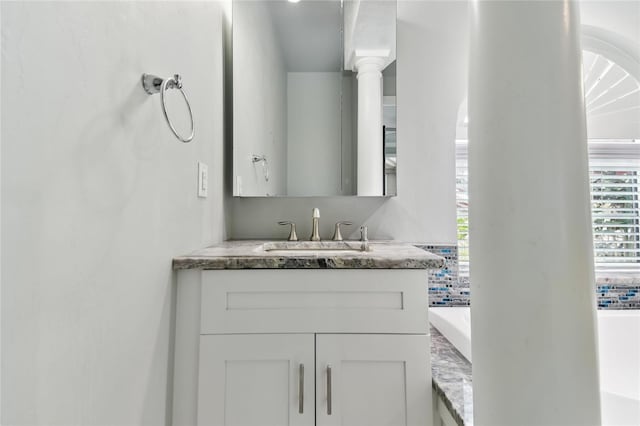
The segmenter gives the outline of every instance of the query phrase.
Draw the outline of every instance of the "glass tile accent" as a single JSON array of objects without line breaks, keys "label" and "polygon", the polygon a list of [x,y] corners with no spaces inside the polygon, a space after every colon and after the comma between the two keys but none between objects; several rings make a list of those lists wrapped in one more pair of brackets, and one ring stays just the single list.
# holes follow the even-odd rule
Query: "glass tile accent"
[{"label": "glass tile accent", "polygon": [[[429,306],[470,306],[470,279],[468,275],[459,273],[459,266],[458,247],[454,245],[424,244],[415,244],[419,248],[445,258],[445,266],[439,270],[430,270],[428,275]],[[596,278],[596,292],[598,309],[625,310],[625,309],[640,310],[640,277],[623,277]]]}]

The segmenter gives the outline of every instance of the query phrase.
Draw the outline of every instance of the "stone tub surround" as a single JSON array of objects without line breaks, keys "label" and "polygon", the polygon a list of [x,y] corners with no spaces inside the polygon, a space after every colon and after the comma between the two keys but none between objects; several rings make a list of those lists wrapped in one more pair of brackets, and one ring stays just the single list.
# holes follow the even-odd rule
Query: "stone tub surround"
[{"label": "stone tub surround", "polygon": [[471,365],[449,341],[434,327],[430,325],[431,341],[431,354],[432,384],[436,395],[442,399],[459,426],[469,426],[473,424],[472,372]]},{"label": "stone tub surround", "polygon": [[190,269],[203,269],[207,270],[226,269],[440,269],[444,264],[443,258],[415,247],[411,244],[389,241],[369,241],[369,252],[320,250],[314,251],[279,250],[265,251],[262,245],[271,241],[227,241],[220,244],[195,251],[187,255],[173,258],[173,270]]}]

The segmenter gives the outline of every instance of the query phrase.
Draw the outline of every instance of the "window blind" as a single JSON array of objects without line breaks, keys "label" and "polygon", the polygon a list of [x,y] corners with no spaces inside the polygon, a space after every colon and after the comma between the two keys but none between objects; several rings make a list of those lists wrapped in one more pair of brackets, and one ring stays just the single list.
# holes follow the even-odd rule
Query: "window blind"
[{"label": "window blind", "polygon": [[[590,141],[590,179],[594,251],[596,271],[599,275],[609,275],[631,273],[640,273],[640,144],[628,141]],[[467,140],[457,140],[456,145],[456,188],[459,270],[460,276],[467,276],[469,268],[468,185],[467,150]]]},{"label": "window blind", "polygon": [[639,187],[639,169],[631,164],[627,165],[601,165],[590,165],[590,176],[595,261],[597,270],[617,270],[624,272],[640,269],[640,258]]}]

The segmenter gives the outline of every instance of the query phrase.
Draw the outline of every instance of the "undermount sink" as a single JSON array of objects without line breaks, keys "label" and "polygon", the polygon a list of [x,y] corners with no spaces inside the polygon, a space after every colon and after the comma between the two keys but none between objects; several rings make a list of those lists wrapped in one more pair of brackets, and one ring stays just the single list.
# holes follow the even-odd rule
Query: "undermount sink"
[{"label": "undermount sink", "polygon": [[303,251],[310,252],[315,252],[320,251],[324,252],[328,251],[337,252],[358,252],[369,251],[370,249],[368,244],[357,241],[278,241],[276,242],[272,242],[264,243],[262,247],[264,251],[292,251],[299,252]]}]

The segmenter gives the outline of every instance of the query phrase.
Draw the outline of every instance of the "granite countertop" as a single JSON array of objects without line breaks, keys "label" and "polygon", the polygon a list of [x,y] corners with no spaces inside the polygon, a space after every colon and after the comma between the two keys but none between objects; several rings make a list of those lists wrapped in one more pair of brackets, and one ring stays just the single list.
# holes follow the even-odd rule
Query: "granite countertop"
[{"label": "granite countertop", "polygon": [[473,409],[471,365],[439,331],[430,325],[431,344],[432,384],[437,396],[441,397],[459,426],[473,426]]},{"label": "granite countertop", "polygon": [[[173,258],[173,269],[204,269],[208,270],[225,269],[438,269],[444,266],[444,258],[433,254],[407,243],[388,241],[369,241],[369,251],[355,251],[354,248],[360,247],[360,241],[344,242],[344,250],[310,249],[306,248],[310,243],[301,241],[292,243],[284,241],[227,241],[220,244],[195,251],[187,255]],[[283,249],[289,244],[293,244],[299,250]],[[335,244],[335,242],[326,242],[326,244]]]}]

